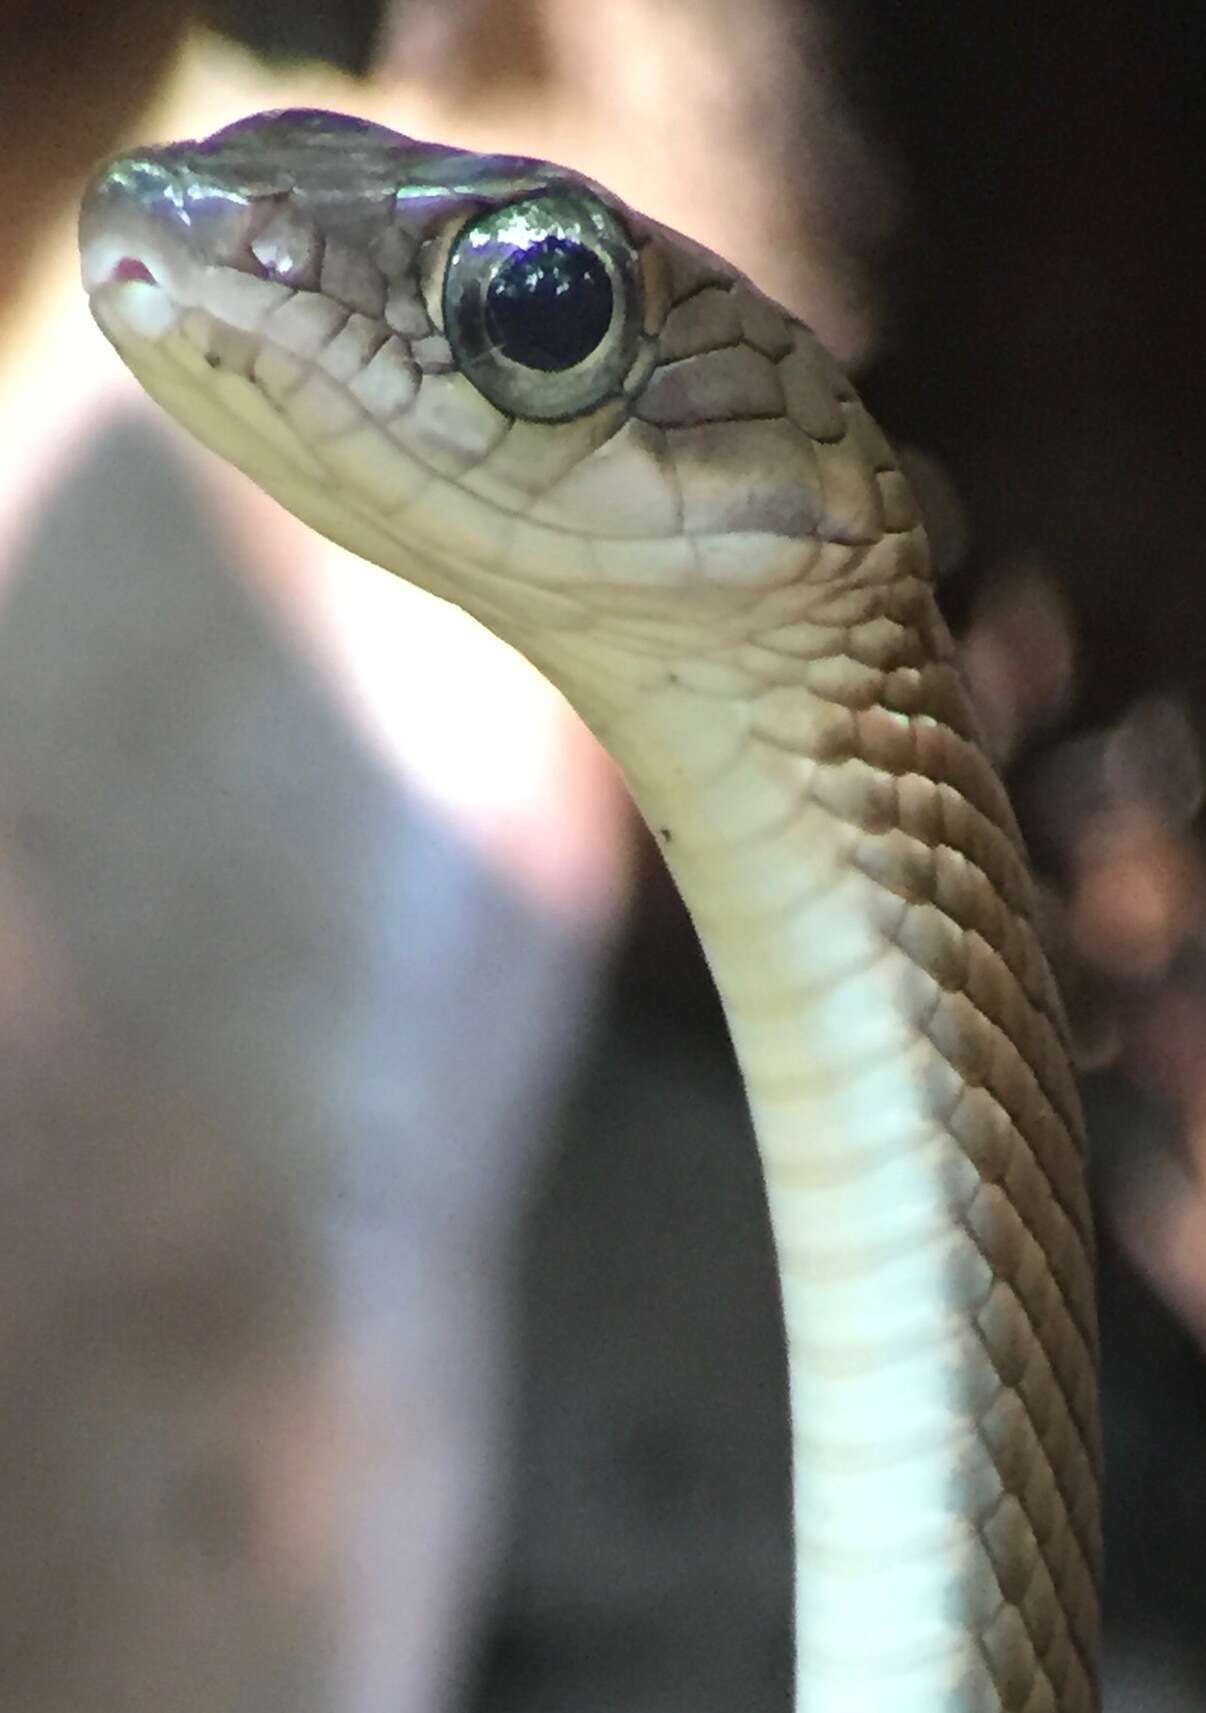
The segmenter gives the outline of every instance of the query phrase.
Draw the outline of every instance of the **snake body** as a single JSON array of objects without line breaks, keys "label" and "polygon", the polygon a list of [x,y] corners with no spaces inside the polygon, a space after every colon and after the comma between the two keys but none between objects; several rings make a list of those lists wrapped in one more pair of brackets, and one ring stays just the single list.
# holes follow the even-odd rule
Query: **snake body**
[{"label": "snake body", "polygon": [[123,156],[96,176],[81,217],[84,276],[98,322],[156,400],[308,522],[358,553],[464,607],[525,654],[562,689],[617,760],[689,906],[722,997],[756,1125],[779,1263],[788,1352],[795,1518],[796,1705],[801,1713],[1090,1713],[1096,1706],[1099,1538],[1093,1263],[1079,1112],[1059,999],[1035,929],[1034,888],[1009,804],[983,750],[931,587],[920,517],[894,456],[849,383],[809,331],[723,262],[562,167],[433,147],[339,115],[290,110],[244,120],[209,139]]}]

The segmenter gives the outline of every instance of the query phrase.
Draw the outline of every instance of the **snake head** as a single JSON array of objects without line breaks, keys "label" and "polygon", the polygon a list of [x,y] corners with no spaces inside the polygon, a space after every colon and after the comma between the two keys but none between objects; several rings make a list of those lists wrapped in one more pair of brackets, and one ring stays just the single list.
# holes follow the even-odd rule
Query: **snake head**
[{"label": "snake head", "polygon": [[519,157],[483,156],[415,141],[370,122],[309,109],[254,115],[207,138],[120,156],[96,175],[81,212],[83,275],[97,321],[150,392],[193,431],[326,535],[472,611],[563,679],[550,638],[588,630],[631,654],[714,638],[727,613],[744,623],[752,601],[806,579],[823,585],[889,533],[913,531],[917,518],[893,457],[845,378],[808,330],[712,253],[628,209],[599,186],[563,167]]}]

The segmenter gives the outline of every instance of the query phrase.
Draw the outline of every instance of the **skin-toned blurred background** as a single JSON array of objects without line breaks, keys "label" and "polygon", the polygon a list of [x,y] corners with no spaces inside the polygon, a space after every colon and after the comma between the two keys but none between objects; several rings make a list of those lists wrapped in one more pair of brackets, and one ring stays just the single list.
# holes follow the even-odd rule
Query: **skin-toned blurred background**
[{"label": "skin-toned blurred background", "polygon": [[530,671],[455,615],[320,543],[164,424],[90,325],[75,278],[72,214],[89,167],[126,142],[201,133],[263,106],[336,105],[439,140],[566,160],[729,256],[817,327],[905,454],[931,523],[944,606],[1032,847],[1083,1064],[1100,1226],[1108,1481],[1107,1713],[1206,1707],[1206,868],[1201,835],[1206,664],[1206,299],[1203,295],[1206,22],[1189,2],[951,7],[921,0],[363,0],[353,3],[0,0],[0,1562],[0,1707],[28,1713],[781,1713],[788,1703],[785,1385],[766,1225],[751,1138],[717,1007],[686,919],[602,757]]}]

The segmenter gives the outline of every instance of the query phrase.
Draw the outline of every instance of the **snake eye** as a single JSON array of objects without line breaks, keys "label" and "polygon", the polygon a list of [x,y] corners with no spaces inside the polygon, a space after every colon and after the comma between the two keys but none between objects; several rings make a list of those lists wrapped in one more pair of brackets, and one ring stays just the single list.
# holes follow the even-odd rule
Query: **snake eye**
[{"label": "snake eye", "polygon": [[563,371],[585,360],[599,346],[612,321],[614,293],[608,274],[596,255],[586,246],[561,236],[550,236],[509,258],[490,281],[485,298],[485,324],[501,355],[522,366],[549,372]]},{"label": "snake eye", "polygon": [[638,264],[632,243],[613,211],[587,192],[559,190],[538,194],[475,217],[458,232],[449,255],[443,289],[443,324],[459,368],[492,403],[513,417],[555,422],[585,414],[618,393],[636,354],[640,331]]}]

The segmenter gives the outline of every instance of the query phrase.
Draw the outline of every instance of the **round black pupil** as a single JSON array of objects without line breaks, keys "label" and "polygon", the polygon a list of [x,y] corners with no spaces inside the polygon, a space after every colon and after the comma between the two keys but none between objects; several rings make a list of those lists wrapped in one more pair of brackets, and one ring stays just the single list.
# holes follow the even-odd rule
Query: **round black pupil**
[{"label": "round black pupil", "polygon": [[612,321],[613,289],[606,270],[593,251],[572,239],[551,235],[510,257],[498,270],[487,289],[485,305],[486,332],[492,344],[508,358],[526,367],[544,371],[564,371],[585,359],[599,345]]}]

